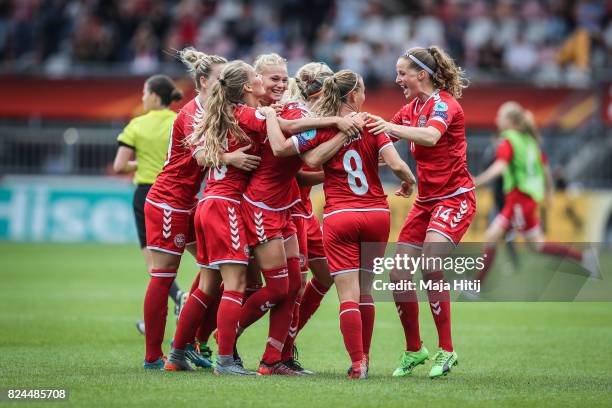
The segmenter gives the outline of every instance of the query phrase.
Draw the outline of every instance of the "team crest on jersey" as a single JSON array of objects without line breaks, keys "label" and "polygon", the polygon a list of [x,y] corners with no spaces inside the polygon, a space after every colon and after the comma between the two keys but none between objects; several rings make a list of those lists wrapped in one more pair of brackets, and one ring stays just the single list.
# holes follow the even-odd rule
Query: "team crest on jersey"
[{"label": "team crest on jersey", "polygon": [[436,111],[444,112],[448,110],[448,106],[445,102],[441,101],[439,101],[435,103],[433,110]]},{"label": "team crest on jersey", "polygon": [[174,238],[174,243],[177,248],[182,248],[185,246],[186,238],[185,240],[185,235],[181,233],[178,233]]},{"label": "team crest on jersey", "polygon": [[246,257],[249,257],[250,255],[250,250],[248,246],[246,244],[244,247],[244,253]]},{"label": "team crest on jersey", "polygon": [[424,115],[420,115],[417,123],[419,128],[420,127],[424,127],[426,125],[427,121],[427,117]]},{"label": "team crest on jersey", "polygon": [[304,254],[300,253],[299,256],[300,267],[303,268],[306,266],[306,258]]}]

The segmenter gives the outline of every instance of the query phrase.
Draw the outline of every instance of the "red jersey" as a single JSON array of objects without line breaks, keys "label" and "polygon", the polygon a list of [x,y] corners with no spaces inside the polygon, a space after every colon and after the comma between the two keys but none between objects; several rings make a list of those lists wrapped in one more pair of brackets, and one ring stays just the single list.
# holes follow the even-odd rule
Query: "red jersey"
[{"label": "red jersey", "polygon": [[454,196],[474,189],[473,181],[467,167],[466,158],[467,143],[466,145],[464,114],[462,108],[453,96],[447,92],[436,90],[424,103],[417,97],[403,107],[393,118],[391,122],[400,125],[418,127],[426,127],[433,126],[443,134],[435,146],[424,146],[410,142],[410,149],[417,165],[418,191],[417,201],[431,201]]},{"label": "red jersey", "polygon": [[168,209],[183,210],[191,210],[197,203],[197,196],[203,180],[205,170],[200,167],[192,156],[192,151],[184,145],[185,138],[192,135],[195,121],[202,117],[203,107],[197,96],[185,105],[178,114],[174,122],[170,138],[166,160],[162,170],[148,194],[147,199],[151,203]]},{"label": "red jersey", "polygon": [[[261,149],[261,161],[259,167],[253,171],[248,185],[243,197],[254,206],[273,211],[280,211],[288,209],[300,201],[299,188],[295,180],[295,176],[304,163],[299,156],[281,157],[276,157],[266,137]],[[279,116],[284,119],[291,120],[305,117],[310,114],[307,107],[298,103],[292,102],[285,105]]]},{"label": "red jersey", "polygon": [[[308,216],[312,214],[313,210],[312,203],[310,199],[310,194],[313,186],[299,186],[299,192],[301,201],[295,205],[292,209],[292,213]],[[302,171],[307,172],[317,172],[321,169],[316,170],[304,164],[301,169]]]},{"label": "red jersey", "polygon": [[[360,136],[348,142],[327,162],[323,166],[325,177],[323,186],[326,200],[324,211],[324,217],[334,213],[348,210],[366,211],[388,209],[388,203],[378,173],[378,158],[381,150],[392,145],[390,138],[386,134],[374,135],[365,129]],[[333,138],[337,133],[337,129],[319,129],[293,136],[293,141],[299,153],[307,151],[324,142]]]},{"label": "red jersey", "polygon": [[[203,200],[209,198],[219,198],[240,201],[249,179],[250,173],[232,166],[224,165],[215,168],[211,168],[206,182],[206,186],[203,193]],[[258,155],[261,148],[261,144],[267,133],[266,122],[265,117],[254,108],[239,104],[234,113],[238,121],[240,126],[251,140],[251,142],[245,144],[237,142],[230,134],[228,138],[228,145],[225,151],[232,152],[249,144],[253,145],[246,152],[247,154]]]}]

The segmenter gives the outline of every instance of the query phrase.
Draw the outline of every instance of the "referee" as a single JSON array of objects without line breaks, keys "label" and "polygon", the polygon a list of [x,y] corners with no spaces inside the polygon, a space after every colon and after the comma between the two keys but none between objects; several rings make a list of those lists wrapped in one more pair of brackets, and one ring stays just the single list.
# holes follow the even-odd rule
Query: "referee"
[{"label": "referee", "polygon": [[[150,188],[161,171],[166,159],[172,127],[176,116],[175,112],[169,109],[171,102],[182,100],[182,93],[168,76],[162,75],[154,75],[146,80],[143,89],[142,98],[144,114],[132,119],[117,138],[118,148],[113,165],[113,170],[120,174],[134,172],[133,182],[136,186],[133,198],[133,208],[139,241],[148,272],[152,267],[152,260],[150,251],[146,247],[146,239],[144,209],[145,199]],[[169,294],[175,303],[177,312],[181,300],[182,294],[175,280]],[[136,325],[139,332],[144,333],[144,321],[138,321]]]}]

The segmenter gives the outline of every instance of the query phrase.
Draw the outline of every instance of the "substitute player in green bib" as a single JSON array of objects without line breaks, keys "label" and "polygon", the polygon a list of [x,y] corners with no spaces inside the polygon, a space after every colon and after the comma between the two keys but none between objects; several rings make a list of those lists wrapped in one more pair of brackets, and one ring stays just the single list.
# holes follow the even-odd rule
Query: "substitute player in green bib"
[{"label": "substitute player in green bib", "polygon": [[[143,89],[142,98],[144,114],[132,119],[117,139],[119,145],[113,165],[113,170],[117,173],[134,173],[133,181],[136,186],[133,198],[133,208],[139,241],[148,271],[152,269],[152,260],[150,252],[146,247],[146,238],[144,212],[145,200],[149,190],[162,169],[167,155],[172,127],[177,114],[169,108],[171,103],[182,99],[182,93],[168,76],[162,75],[154,75],[146,80]],[[175,304],[180,305],[182,294],[175,282],[170,291],[170,297],[174,300]],[[144,333],[144,325],[143,321],[137,321],[137,327],[140,332]]]},{"label": "substitute player in green bib", "polygon": [[540,224],[538,207],[544,200],[549,201],[552,196],[552,180],[545,156],[539,146],[539,136],[532,115],[515,102],[506,102],[499,109],[496,120],[501,137],[501,141],[497,149],[496,160],[481,174],[474,179],[477,188],[503,175],[504,206],[485,233],[485,265],[477,277],[483,283],[495,258],[496,244],[511,228],[521,233],[534,250],[543,254],[571,259],[582,264],[592,277],[598,274],[594,253],[590,251],[580,252],[568,246],[556,243],[546,242]]}]

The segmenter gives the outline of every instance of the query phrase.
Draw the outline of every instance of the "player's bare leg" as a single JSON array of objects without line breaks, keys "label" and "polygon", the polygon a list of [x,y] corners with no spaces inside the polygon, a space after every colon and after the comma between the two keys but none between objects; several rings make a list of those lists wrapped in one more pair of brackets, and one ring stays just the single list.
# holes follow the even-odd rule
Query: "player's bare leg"
[{"label": "player's bare leg", "polygon": [[[422,343],[420,335],[419,320],[419,305],[417,296],[415,291],[395,291],[393,294],[399,317],[404,331],[406,343],[406,348],[400,358],[400,363],[393,373],[393,377],[401,377],[410,375],[417,366],[424,364],[429,357],[428,351]],[[422,248],[416,245],[403,243],[398,243],[396,249],[396,255],[402,257],[415,258],[421,256]],[[404,281],[412,281],[412,275],[416,272],[409,268],[413,263],[407,262],[408,269],[393,269],[390,273],[390,278],[391,282],[398,283]]]}]

